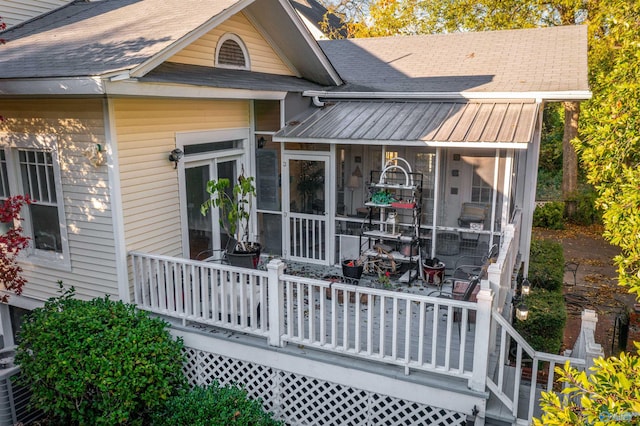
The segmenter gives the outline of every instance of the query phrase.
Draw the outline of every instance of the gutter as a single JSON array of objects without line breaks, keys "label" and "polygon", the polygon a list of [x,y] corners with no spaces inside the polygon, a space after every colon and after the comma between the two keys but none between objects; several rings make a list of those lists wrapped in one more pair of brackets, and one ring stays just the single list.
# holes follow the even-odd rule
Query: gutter
[{"label": "gutter", "polygon": [[496,99],[532,99],[548,101],[579,101],[591,99],[592,95],[591,91],[567,91],[513,92],[344,92],[322,91],[311,90],[302,92],[304,96],[315,98],[346,99],[421,99],[425,100],[432,99],[463,99],[467,100]]},{"label": "gutter", "polygon": [[105,93],[105,88],[101,77],[67,77],[63,78],[35,78],[13,79],[0,80],[0,96],[23,95],[101,95]]}]

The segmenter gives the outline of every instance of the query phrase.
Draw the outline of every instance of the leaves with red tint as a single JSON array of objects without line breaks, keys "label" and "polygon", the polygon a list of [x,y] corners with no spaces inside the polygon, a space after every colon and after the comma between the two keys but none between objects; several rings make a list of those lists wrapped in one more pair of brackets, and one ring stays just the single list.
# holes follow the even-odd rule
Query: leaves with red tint
[{"label": "leaves with red tint", "polygon": [[[0,235],[0,288],[6,291],[10,291],[18,295],[22,294],[22,288],[27,282],[25,278],[21,275],[22,269],[17,263],[17,257],[19,252],[28,247],[30,238],[23,235],[23,228],[18,224],[22,220],[19,213],[24,205],[32,204],[33,200],[27,195],[23,196],[22,195],[10,197],[0,204],[0,222],[9,223],[13,222],[14,227],[10,228],[6,233]],[[0,302],[6,303],[9,296],[5,294],[0,296]]]}]

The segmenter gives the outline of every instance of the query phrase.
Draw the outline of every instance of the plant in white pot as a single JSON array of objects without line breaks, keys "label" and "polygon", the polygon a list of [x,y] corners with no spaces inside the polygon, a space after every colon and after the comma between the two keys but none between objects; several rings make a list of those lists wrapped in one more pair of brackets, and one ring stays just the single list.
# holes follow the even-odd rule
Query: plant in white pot
[{"label": "plant in white pot", "polygon": [[227,177],[207,182],[206,191],[210,194],[210,198],[204,201],[201,206],[201,214],[206,215],[211,208],[220,208],[220,224],[227,234],[235,243],[231,245],[232,249],[227,251],[227,257],[233,266],[256,267],[259,259],[261,246],[258,242],[249,242],[249,222],[253,199],[256,195],[256,189],[254,183],[254,177],[245,177],[243,171],[238,177],[238,181],[231,188],[231,182]]}]

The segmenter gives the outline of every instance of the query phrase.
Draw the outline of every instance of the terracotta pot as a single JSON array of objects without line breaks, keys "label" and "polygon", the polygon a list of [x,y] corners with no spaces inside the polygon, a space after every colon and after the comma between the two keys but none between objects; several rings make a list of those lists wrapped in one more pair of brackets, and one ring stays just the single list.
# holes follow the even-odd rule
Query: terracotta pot
[{"label": "terracotta pot", "polygon": [[419,248],[417,244],[407,243],[402,245],[400,249],[400,253],[404,256],[410,257],[417,256]]},{"label": "terracotta pot", "polygon": [[440,262],[434,266],[429,266],[423,263],[423,269],[425,278],[427,283],[434,284],[434,278],[437,277],[439,284],[444,279],[445,267],[445,263]]}]

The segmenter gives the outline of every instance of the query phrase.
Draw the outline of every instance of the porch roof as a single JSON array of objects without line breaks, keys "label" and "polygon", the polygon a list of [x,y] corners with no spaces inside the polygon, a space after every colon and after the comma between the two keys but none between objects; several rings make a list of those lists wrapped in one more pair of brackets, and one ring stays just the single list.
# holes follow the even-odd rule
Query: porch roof
[{"label": "porch roof", "polygon": [[457,100],[432,101],[341,101],[327,104],[323,107],[291,121],[273,137],[273,141],[288,142],[298,141],[343,144],[399,144],[419,146],[474,146],[486,148],[516,148],[525,149],[533,137],[540,104],[532,101],[473,101]]}]

